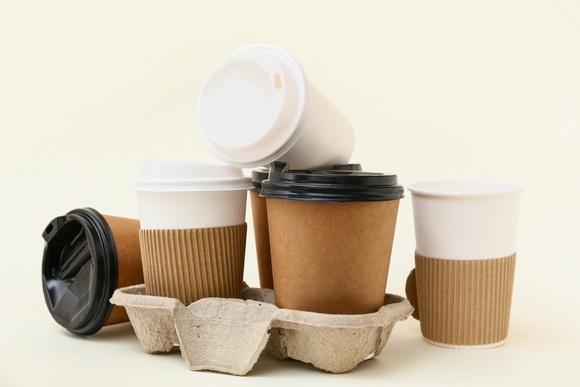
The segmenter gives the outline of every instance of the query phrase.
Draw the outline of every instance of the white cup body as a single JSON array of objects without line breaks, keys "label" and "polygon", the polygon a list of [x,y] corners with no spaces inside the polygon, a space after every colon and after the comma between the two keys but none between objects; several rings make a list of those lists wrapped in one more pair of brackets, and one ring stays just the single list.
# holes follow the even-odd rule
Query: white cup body
[{"label": "white cup body", "polygon": [[315,169],[330,169],[335,165],[348,164],[354,149],[354,132],[348,119],[311,83],[312,98],[310,114],[301,135],[288,151],[276,160],[288,163],[295,170]]},{"label": "white cup body", "polygon": [[412,193],[412,198],[417,252],[422,255],[433,258],[461,260],[489,259],[506,257],[515,253],[516,239],[521,193],[524,189],[522,185],[511,183],[488,181],[429,181],[412,184],[407,187]]},{"label": "white cup body", "polygon": [[133,180],[132,187],[137,193],[141,229],[185,229],[229,226],[243,224],[245,220],[247,190],[251,187],[251,179],[244,176],[242,170],[227,165],[196,163],[186,163],[145,160],[142,165],[140,178]]},{"label": "white cup body", "polygon": [[232,191],[150,192],[137,192],[137,197],[141,229],[185,229],[229,226],[243,224],[245,220],[247,190],[234,190]]},{"label": "white cup body", "polygon": [[211,151],[223,162],[239,168],[252,168],[268,164],[277,160],[289,163],[293,169],[315,169],[330,168],[336,164],[347,164],[354,149],[354,131],[348,119],[315,87],[310,82],[308,76],[301,64],[289,53],[279,48],[266,45],[254,45],[239,49],[226,57],[215,67],[208,77],[201,92],[198,108],[199,125],[205,141]]}]

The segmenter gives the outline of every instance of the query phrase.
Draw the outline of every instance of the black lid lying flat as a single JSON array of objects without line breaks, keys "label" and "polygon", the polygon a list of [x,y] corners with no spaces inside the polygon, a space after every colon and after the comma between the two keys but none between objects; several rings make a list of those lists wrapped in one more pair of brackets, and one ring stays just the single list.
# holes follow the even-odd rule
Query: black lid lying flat
[{"label": "black lid lying flat", "polygon": [[358,170],[290,170],[287,164],[280,162],[272,162],[268,180],[262,181],[262,190],[260,196],[267,198],[271,198],[318,202],[367,202],[397,200],[404,197],[404,187],[398,184],[396,175],[370,172],[365,172]]},{"label": "black lid lying flat", "polygon": [[53,219],[45,229],[42,235],[45,241],[45,246],[42,265],[42,278],[44,295],[47,306],[54,319],[62,326],[73,333],[83,335],[92,335],[101,329],[110,316],[113,306],[109,301],[118,284],[118,267],[116,249],[112,233],[105,219],[95,210],[90,208],[74,209],[63,216]]},{"label": "black lid lying flat", "polygon": [[[270,170],[267,168],[260,168],[252,170],[251,179],[252,185],[252,189],[249,191],[260,193],[261,191],[263,181],[268,179]],[[334,165],[331,170],[343,170],[358,171],[362,171],[362,167],[361,164],[347,164],[343,165]]]}]

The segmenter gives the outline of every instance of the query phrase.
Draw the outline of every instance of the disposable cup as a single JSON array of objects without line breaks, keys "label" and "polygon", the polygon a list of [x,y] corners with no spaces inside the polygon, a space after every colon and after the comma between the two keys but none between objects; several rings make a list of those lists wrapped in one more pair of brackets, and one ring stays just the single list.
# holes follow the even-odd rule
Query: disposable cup
[{"label": "disposable cup", "polygon": [[504,343],[508,332],[516,257],[516,237],[521,193],[525,188],[519,184],[490,181],[463,181],[450,180],[420,182],[408,186],[412,196],[416,240],[415,267],[408,280],[406,293],[418,311],[413,315],[420,319],[423,336],[429,343],[449,348],[478,349],[494,347]]},{"label": "disposable cup", "polygon": [[[270,169],[264,168],[252,170],[252,188],[250,191],[256,249],[258,264],[260,283],[261,288],[273,289],[273,282],[269,232],[266,198],[260,196],[263,181],[268,179]],[[334,165],[331,170],[339,170],[362,171],[361,164],[347,164],[345,165]]]},{"label": "disposable cup", "polygon": [[71,211],[52,220],[45,228],[42,234],[45,244],[42,266],[42,278],[45,301],[50,312],[56,322],[71,332],[80,335],[90,335],[99,331],[102,327],[130,321],[124,308],[112,305],[109,300],[116,289],[143,283],[143,273],[141,261],[139,241],[139,220],[103,215],[91,208],[79,208]]},{"label": "disposable cup", "polygon": [[132,189],[137,191],[137,196],[141,225],[141,229],[184,229],[228,226],[241,224],[245,222],[245,214],[247,191],[251,187],[250,178],[246,178],[241,170],[227,165],[216,164],[145,160],[142,164],[140,177],[132,181]]},{"label": "disposable cup", "polygon": [[244,177],[241,170],[227,165],[194,163],[182,163],[162,161],[145,161],[142,165],[140,178],[133,180],[132,186],[137,193],[141,224],[140,239],[146,290],[149,295],[177,298],[186,305],[205,297],[241,298],[246,236],[245,214],[247,191],[251,187],[250,178]]},{"label": "disposable cup", "polygon": [[330,314],[362,314],[376,312],[384,302],[385,293],[399,202],[403,195],[403,187],[397,184],[397,176],[349,170],[289,170],[286,164],[275,161],[270,170],[269,179],[263,182],[260,196],[266,198],[272,265],[273,282],[277,307]]},{"label": "disposable cup", "polygon": [[198,118],[201,132],[209,149],[221,160],[230,165],[242,168],[254,168],[278,160],[291,164],[295,169],[330,169],[334,164],[347,164],[354,149],[354,134],[352,126],[346,117],[311,83],[305,70],[295,57],[285,50],[270,45],[252,45],[237,50],[227,56],[213,69],[202,88],[198,108]]}]

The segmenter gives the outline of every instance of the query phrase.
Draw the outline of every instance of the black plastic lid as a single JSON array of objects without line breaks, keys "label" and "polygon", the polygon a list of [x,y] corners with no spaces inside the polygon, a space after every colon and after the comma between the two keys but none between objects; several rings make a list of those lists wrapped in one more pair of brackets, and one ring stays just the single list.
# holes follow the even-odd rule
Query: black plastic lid
[{"label": "black plastic lid", "polygon": [[[269,168],[259,168],[252,171],[251,179],[253,188],[249,191],[260,193],[261,191],[263,181],[268,179],[269,173]],[[331,170],[343,170],[358,171],[362,171],[362,167],[361,164],[347,164],[343,165],[334,165]]]},{"label": "black plastic lid", "polygon": [[262,190],[260,196],[267,198],[271,198],[318,202],[367,202],[397,200],[404,197],[404,187],[398,184],[396,175],[350,170],[289,170],[289,166],[285,163],[279,162],[273,162],[270,168],[269,179],[262,182]]},{"label": "black plastic lid", "polygon": [[256,169],[252,170],[251,178],[252,188],[250,191],[259,193],[261,190],[262,185],[262,181],[267,180],[268,178],[269,173],[269,169],[267,168],[258,168],[260,169]]},{"label": "black plastic lid", "polygon": [[363,170],[361,164],[346,164],[344,165],[334,165],[332,168],[332,170],[342,170],[357,171],[361,171]]},{"label": "black plastic lid", "polygon": [[112,233],[104,217],[92,208],[74,209],[65,215],[53,219],[47,226],[42,235],[45,241],[45,246],[42,265],[42,278],[45,301],[50,312],[56,322],[71,332],[80,335],[91,335],[100,330],[107,321],[111,313],[113,306],[109,301],[118,285],[118,266],[116,249]]}]

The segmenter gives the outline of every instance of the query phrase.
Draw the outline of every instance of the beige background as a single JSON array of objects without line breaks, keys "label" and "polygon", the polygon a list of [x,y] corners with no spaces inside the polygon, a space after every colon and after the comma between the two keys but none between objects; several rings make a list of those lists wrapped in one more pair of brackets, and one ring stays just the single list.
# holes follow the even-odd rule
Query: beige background
[{"label": "beige background", "polygon": [[[580,155],[580,4],[573,1],[487,1],[483,2],[384,1],[0,1],[0,301],[0,386],[60,386],[65,381],[79,385],[178,385],[207,383],[261,386],[320,383],[374,385],[487,385],[491,383],[540,385],[579,384],[580,336],[577,331],[580,210],[578,202]],[[144,158],[214,162],[198,131],[196,107],[201,86],[214,65],[232,50],[254,43],[273,44],[289,50],[302,62],[314,84],[350,119],[356,131],[356,148],[351,161],[361,163],[366,170],[397,173],[403,186],[419,180],[448,178],[505,180],[525,184],[518,242],[518,259],[510,335],[505,346],[491,350],[471,352],[434,348],[421,340],[418,322],[410,319],[396,326],[383,354],[343,376],[332,376],[300,362],[279,362],[264,354],[248,377],[240,378],[208,372],[189,372],[178,351],[167,355],[145,355],[128,325],[109,328],[90,338],[73,337],[51,320],[42,297],[40,274],[43,244],[40,234],[49,220],[76,207],[91,206],[106,214],[137,218],[135,194],[128,188]],[[414,236],[410,194],[401,203],[387,292],[403,294],[406,275],[413,266]],[[253,233],[249,231],[245,278],[250,285],[258,285]]]}]

